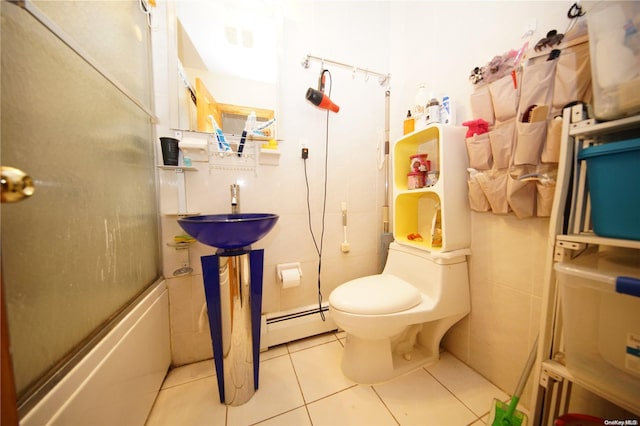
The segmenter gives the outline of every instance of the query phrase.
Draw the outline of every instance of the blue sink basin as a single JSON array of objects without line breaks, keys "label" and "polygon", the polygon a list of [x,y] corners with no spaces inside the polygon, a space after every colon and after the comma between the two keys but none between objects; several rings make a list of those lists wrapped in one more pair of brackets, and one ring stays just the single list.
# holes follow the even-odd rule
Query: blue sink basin
[{"label": "blue sink basin", "polygon": [[201,243],[214,247],[226,250],[242,249],[258,241],[268,234],[278,220],[279,216],[275,214],[262,213],[218,214],[194,216],[190,216],[178,219],[180,226],[191,236]]}]

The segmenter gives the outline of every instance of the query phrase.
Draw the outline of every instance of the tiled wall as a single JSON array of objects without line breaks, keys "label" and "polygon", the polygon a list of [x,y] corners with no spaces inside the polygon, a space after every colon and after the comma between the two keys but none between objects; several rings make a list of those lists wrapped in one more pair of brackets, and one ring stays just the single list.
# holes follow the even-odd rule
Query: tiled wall
[{"label": "tiled wall", "polygon": [[[299,65],[305,54],[335,55],[336,60],[349,57],[355,50],[363,53],[352,57],[356,64],[385,72],[389,70],[386,58],[368,50],[368,39],[356,38],[349,43],[335,44],[337,33],[328,39],[305,24],[315,13],[315,4],[301,6],[303,18],[286,18],[283,25],[286,46],[280,60],[279,79],[288,83],[279,85],[275,108],[280,152],[279,165],[258,165],[254,171],[242,171],[210,169],[207,163],[193,163],[199,171],[185,173],[187,207],[190,212],[221,213],[230,211],[229,185],[237,181],[241,187],[241,212],[272,212],[281,215],[272,232],[252,247],[265,249],[263,312],[277,312],[317,303],[318,254],[310,233],[304,163],[300,156],[302,144],[309,148],[309,158],[306,162],[312,225],[319,249],[325,187],[325,156],[327,161],[325,229],[323,238],[321,288],[325,302],[334,287],[353,278],[379,272],[379,237],[382,230],[382,206],[384,202],[384,171],[381,167],[383,152],[385,89],[373,78],[368,83],[362,75],[354,80],[350,70],[333,69],[326,88],[332,90],[332,100],[341,106],[339,114],[330,114],[327,134],[327,114],[306,101],[304,96],[308,87],[316,87],[321,63],[314,63],[308,70]],[[207,323],[200,320],[204,297],[199,259],[202,254],[212,254],[215,250],[195,243],[189,251],[190,264],[195,270],[192,276],[175,278],[171,273],[181,265],[184,253],[165,246],[180,231],[174,216],[164,215],[162,219],[164,266],[171,297],[171,321],[174,364],[179,365],[211,357]],[[178,180],[174,171],[160,171],[162,212],[171,213],[177,210]],[[301,286],[283,290],[276,279],[276,264],[300,261],[303,273]],[[382,29],[380,51],[388,52],[387,4],[381,3],[367,10],[368,22]],[[341,207],[343,201],[347,202],[349,253],[342,253],[340,249],[343,238]],[[241,101],[228,97],[231,90],[215,90],[215,82],[210,89],[221,103],[246,102],[246,95]],[[356,5],[335,5],[342,9],[340,16],[352,16],[360,10]]]},{"label": "tiled wall", "polygon": [[[281,214],[279,225],[259,246],[266,249],[265,310],[274,311],[315,303],[317,258],[308,232],[303,164],[299,157],[302,142],[310,148],[309,170],[314,228],[319,232],[323,183],[325,115],[304,101],[305,89],[316,86],[319,64],[306,71],[299,63],[307,53],[391,73],[391,142],[401,136],[402,120],[412,106],[417,84],[425,82],[435,96],[449,95],[455,104],[458,124],[471,118],[468,100],[472,87],[467,78],[472,68],[524,43],[521,35],[534,23],[537,29],[531,40],[532,46],[552,28],[564,31],[568,4],[561,2],[360,2],[303,3],[288,11],[284,21],[284,47],[281,54],[278,91],[277,112],[282,154],[279,166],[261,166],[256,176],[243,176],[243,211],[271,211]],[[444,341],[448,349],[503,389],[512,393],[536,332],[539,321],[548,219],[520,220],[511,215],[472,213],[472,251],[470,271],[472,313],[452,329]],[[334,69],[332,99],[342,107],[340,113],[329,117],[329,173],[323,281],[325,301],[333,287],[349,279],[377,272],[381,213],[384,202],[384,174],[378,167],[378,147],[384,125],[384,91],[373,78],[368,83],[344,70]],[[174,364],[182,364],[211,356],[207,332],[201,329],[199,319],[204,297],[197,269],[198,258],[206,249],[191,249],[191,263],[196,269],[196,276],[169,279]],[[232,173],[209,173],[207,169],[187,175],[189,203],[203,212],[228,211],[228,186],[236,178]],[[304,275],[302,287],[283,291],[275,282],[275,264],[300,260]],[[341,232],[340,201],[348,201],[350,254],[340,253]],[[170,238],[177,230],[174,219],[163,218],[164,239]],[[174,199],[175,188],[168,179],[162,191],[163,202]],[[165,249],[166,260],[165,275],[169,276],[176,263]],[[366,12],[367,19],[352,19]]]},{"label": "tiled wall", "polygon": [[[502,216],[472,212],[473,236],[469,266],[472,309],[470,315],[454,326],[445,339],[445,347],[459,358],[506,391],[513,392],[539,328],[544,265],[547,255],[547,245],[548,219],[536,219],[520,220],[511,215]],[[522,400],[528,401],[526,393]]]}]

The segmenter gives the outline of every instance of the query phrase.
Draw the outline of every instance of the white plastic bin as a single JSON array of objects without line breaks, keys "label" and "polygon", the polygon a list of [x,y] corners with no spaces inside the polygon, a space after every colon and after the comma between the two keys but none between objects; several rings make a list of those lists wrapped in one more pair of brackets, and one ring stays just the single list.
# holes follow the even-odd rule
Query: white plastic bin
[{"label": "white plastic bin", "polygon": [[[561,288],[561,298],[564,333],[566,367],[575,376],[615,395],[629,399],[629,404],[640,406],[640,402],[637,397],[640,393],[640,252],[623,249],[614,249],[594,253],[582,256],[572,263],[556,263],[555,268]],[[624,285],[617,284],[619,276],[631,277],[631,294],[635,286],[636,295],[622,293]]]},{"label": "white plastic bin", "polygon": [[640,112],[640,68],[638,64],[638,57],[640,53],[640,2],[634,1],[607,1],[598,3],[587,15],[590,45],[592,77],[594,97],[594,114],[598,119],[607,120],[628,116]]}]

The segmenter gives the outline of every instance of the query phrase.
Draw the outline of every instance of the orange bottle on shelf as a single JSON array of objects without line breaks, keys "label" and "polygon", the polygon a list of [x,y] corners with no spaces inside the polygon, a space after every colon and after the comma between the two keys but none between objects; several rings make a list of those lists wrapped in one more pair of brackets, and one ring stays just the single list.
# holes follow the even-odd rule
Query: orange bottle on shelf
[{"label": "orange bottle on shelf", "polygon": [[405,135],[414,131],[415,129],[415,119],[411,116],[411,112],[409,109],[407,113],[407,117],[404,121],[404,132],[403,134]]}]

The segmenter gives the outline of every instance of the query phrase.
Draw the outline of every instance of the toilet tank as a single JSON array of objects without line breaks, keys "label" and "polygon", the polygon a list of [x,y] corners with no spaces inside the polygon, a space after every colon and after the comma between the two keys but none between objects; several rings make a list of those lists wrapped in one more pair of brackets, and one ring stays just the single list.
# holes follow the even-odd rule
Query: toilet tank
[{"label": "toilet tank", "polygon": [[389,247],[387,262],[382,274],[391,274],[400,278],[415,286],[420,291],[436,301],[443,303],[458,303],[463,300],[468,300],[468,277],[466,257],[468,250],[462,250],[446,253],[432,253],[428,251],[394,242]]}]

